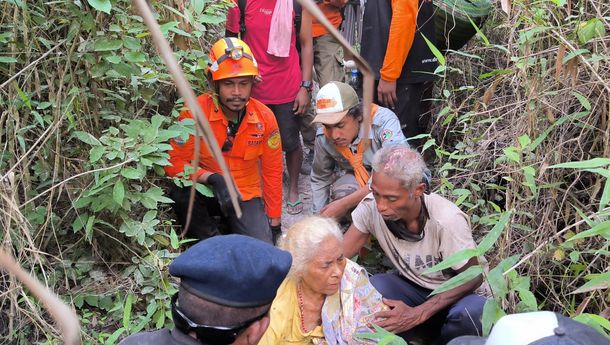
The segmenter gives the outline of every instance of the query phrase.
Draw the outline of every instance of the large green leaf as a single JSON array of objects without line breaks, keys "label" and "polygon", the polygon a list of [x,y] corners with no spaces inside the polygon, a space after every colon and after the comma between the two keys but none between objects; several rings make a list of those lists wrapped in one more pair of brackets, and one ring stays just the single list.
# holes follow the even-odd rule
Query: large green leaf
[{"label": "large green leaf", "polygon": [[17,59],[13,57],[1,56],[0,57],[0,63],[13,63],[17,62]]},{"label": "large green leaf", "polygon": [[512,214],[512,211],[507,211],[502,214],[500,218],[494,226],[480,243],[477,247],[478,255],[481,256],[485,254],[495,243],[501,234],[508,223]]},{"label": "large green leaf", "polygon": [[567,240],[572,241],[585,238],[601,235],[605,237],[610,239],[610,220],[605,221],[596,225],[590,229],[579,233],[572,237]]},{"label": "large green leaf", "polygon": [[99,11],[106,12],[104,13],[110,14],[112,7],[110,0],[88,0],[88,3],[94,8]]},{"label": "large green leaf", "polygon": [[430,295],[434,295],[442,293],[448,291],[471,281],[476,277],[483,273],[483,269],[481,265],[476,265],[470,267],[463,272],[453,277],[432,291]]},{"label": "large green leaf", "polygon": [[114,186],[113,189],[113,198],[116,203],[121,206],[122,206],[125,194],[125,190],[123,182],[119,179]]},{"label": "large green leaf", "polygon": [[579,288],[572,293],[574,294],[587,292],[595,290],[605,290],[609,288],[610,280],[610,271],[600,274],[590,275],[586,277],[589,281]]},{"label": "large green leaf", "polygon": [[502,309],[496,300],[492,299],[488,299],[485,304],[482,317],[483,335],[487,336],[491,330],[492,326],[502,317],[507,314]]},{"label": "large green leaf", "polygon": [[118,39],[101,38],[97,40],[94,44],[94,50],[97,51],[110,51],[117,50],[121,48],[123,44],[123,41]]},{"label": "large green leaf", "polygon": [[446,65],[446,61],[444,56],[438,49],[426,36],[422,34],[422,36],[428,46],[428,47],[436,58],[441,66],[445,66]]},{"label": "large green leaf", "polygon": [[424,274],[428,274],[449,268],[450,268],[458,263],[469,260],[469,259],[478,255],[478,251],[475,249],[468,249],[462,250],[452,255],[445,259],[441,262],[429,268],[422,273]]},{"label": "large green leaf", "polygon": [[591,41],[592,39],[604,37],[606,35],[606,31],[603,23],[600,19],[596,18],[592,18],[592,19],[580,24],[577,30],[577,35],[579,40],[581,44],[585,44]]},{"label": "large green leaf", "polygon": [[82,131],[75,131],[74,133],[73,131],[73,136],[82,141],[92,146],[97,146],[101,145],[101,144],[98,139],[93,136],[92,134]]}]

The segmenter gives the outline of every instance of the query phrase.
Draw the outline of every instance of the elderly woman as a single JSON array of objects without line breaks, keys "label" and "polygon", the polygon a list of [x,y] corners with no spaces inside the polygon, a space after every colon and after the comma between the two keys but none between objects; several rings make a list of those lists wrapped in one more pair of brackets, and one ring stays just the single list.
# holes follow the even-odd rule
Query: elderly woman
[{"label": "elderly woman", "polygon": [[263,345],[282,344],[368,344],[371,342],[352,336],[358,333],[367,333],[371,331],[369,324],[374,313],[383,309],[382,297],[372,286],[364,269],[355,263],[345,258],[343,254],[343,236],[336,222],[328,218],[313,216],[304,219],[294,224],[280,241],[279,246],[292,254],[293,262],[289,275],[281,285],[271,308],[271,321],[269,327],[259,343]]}]

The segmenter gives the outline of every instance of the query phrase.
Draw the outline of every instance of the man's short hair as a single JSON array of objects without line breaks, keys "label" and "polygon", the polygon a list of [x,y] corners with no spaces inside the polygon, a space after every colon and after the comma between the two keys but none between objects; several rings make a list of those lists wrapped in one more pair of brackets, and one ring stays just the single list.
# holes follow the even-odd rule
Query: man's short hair
[{"label": "man's short hair", "polygon": [[405,189],[410,190],[424,181],[423,178],[427,172],[426,164],[420,154],[406,145],[402,144],[391,144],[383,147],[375,153],[372,163],[372,170],[375,172],[380,172],[399,180]]},{"label": "man's short hair", "polygon": [[239,325],[246,321],[251,320],[261,315],[270,308],[270,304],[254,307],[231,307],[212,302],[199,297],[191,292],[184,286],[180,286],[178,297],[178,305],[180,310],[192,321],[201,325],[214,326],[230,327]]}]

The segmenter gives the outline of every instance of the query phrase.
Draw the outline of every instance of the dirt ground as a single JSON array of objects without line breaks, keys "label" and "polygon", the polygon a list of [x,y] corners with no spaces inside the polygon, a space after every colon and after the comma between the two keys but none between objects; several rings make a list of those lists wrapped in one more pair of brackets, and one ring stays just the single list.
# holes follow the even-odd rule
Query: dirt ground
[{"label": "dirt ground", "polygon": [[[300,213],[295,215],[291,215],[286,212],[286,205],[285,201],[283,202],[282,223],[282,229],[285,233],[289,227],[297,221],[312,214],[312,204],[311,193],[310,176],[308,175],[300,174],[299,179],[299,186],[300,196],[303,203],[303,211]],[[288,193],[287,183],[286,178],[284,180],[283,189],[284,201]]]}]

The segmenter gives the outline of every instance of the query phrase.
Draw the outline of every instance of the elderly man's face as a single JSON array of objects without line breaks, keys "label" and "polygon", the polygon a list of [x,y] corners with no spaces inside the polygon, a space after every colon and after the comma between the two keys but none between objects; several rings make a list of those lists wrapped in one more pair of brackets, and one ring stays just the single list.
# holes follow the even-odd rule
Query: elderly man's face
[{"label": "elderly man's face", "polygon": [[341,242],[333,236],[329,236],[322,241],[320,246],[313,255],[304,272],[302,278],[303,285],[316,293],[320,293],[326,295],[331,295],[337,292],[339,288],[339,284],[345,268],[346,262],[343,252],[343,247]]},{"label": "elderly man's face", "polygon": [[399,179],[390,176],[382,172],[374,172],[372,176],[372,181],[370,187],[376,202],[378,211],[384,219],[393,221],[410,218],[418,215],[419,209],[420,198],[425,190],[425,185],[421,183],[411,190],[407,190]]}]

